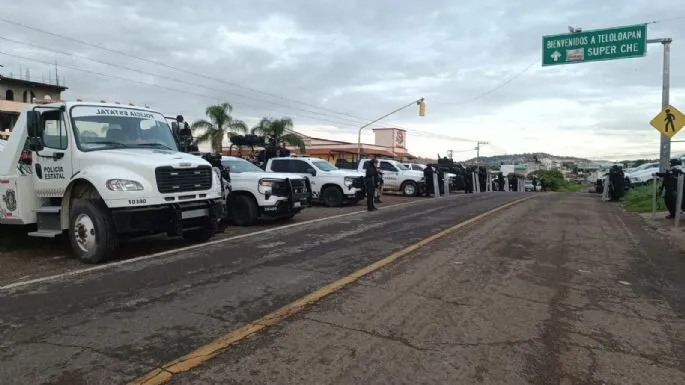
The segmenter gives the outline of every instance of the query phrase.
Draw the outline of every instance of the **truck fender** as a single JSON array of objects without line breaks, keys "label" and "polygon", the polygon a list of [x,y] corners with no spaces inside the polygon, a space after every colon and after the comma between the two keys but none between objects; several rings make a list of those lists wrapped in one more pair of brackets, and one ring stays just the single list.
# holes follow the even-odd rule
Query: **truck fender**
[{"label": "truck fender", "polygon": [[71,202],[75,199],[101,199],[101,196],[91,181],[83,178],[76,178],[70,182],[66,189],[61,203],[60,220],[62,229],[66,231],[69,227],[69,214],[71,207]]}]

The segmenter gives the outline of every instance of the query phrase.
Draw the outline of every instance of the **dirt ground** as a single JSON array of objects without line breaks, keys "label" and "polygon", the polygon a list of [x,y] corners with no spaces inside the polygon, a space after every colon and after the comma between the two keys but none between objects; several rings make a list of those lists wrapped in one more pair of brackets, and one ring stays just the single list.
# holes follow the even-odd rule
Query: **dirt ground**
[{"label": "dirt ground", "polygon": [[[21,246],[11,251],[0,251],[0,286],[14,282],[38,278],[44,276],[62,273],[87,267],[72,256],[70,243],[66,236],[62,236],[55,239],[46,239],[29,237],[14,228],[0,228],[5,233],[0,235],[0,242],[10,237],[13,244]],[[337,208],[329,208],[316,205],[306,209],[300,214],[288,221],[264,221],[256,226],[248,227],[229,226],[224,233],[218,235],[213,239],[222,239],[292,224],[349,213],[366,209],[364,203],[360,203],[354,206],[345,206]],[[121,249],[115,260],[127,259],[190,245],[181,239],[170,239],[163,236],[156,236],[131,240],[122,242]],[[429,198],[415,198],[387,194],[382,197],[384,202],[377,207],[385,207]]]}]

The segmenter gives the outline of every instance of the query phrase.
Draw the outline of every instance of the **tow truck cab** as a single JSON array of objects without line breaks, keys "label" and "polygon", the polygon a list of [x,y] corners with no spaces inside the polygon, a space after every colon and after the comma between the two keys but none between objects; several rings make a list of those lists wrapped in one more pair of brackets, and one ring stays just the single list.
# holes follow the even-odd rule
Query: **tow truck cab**
[{"label": "tow truck cab", "polygon": [[[104,103],[69,102],[30,105],[19,117],[5,148],[0,155],[0,224],[37,224],[37,230],[28,235],[53,238],[67,229],[74,253],[84,262],[95,263],[105,260],[116,251],[120,237],[165,233],[195,241],[206,241],[217,232],[223,206],[220,181],[210,164],[201,158],[179,152],[168,125],[161,113],[145,108]],[[30,167],[25,167],[27,161],[22,153],[27,142],[30,155]]]}]

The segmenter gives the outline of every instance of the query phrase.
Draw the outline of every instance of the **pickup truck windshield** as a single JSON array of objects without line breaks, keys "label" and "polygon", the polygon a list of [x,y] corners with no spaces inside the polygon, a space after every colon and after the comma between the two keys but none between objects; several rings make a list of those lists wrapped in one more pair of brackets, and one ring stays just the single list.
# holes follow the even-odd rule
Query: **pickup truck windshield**
[{"label": "pickup truck windshield", "polygon": [[236,173],[255,172],[264,173],[265,171],[251,163],[245,160],[239,159],[223,159],[221,162],[224,167],[228,166],[230,169],[230,173]]},{"label": "pickup truck windshield", "polygon": [[179,151],[169,127],[163,115],[148,111],[122,107],[77,106],[72,108],[71,115],[76,142],[80,150],[87,151],[128,148],[152,148]]},{"label": "pickup truck windshield", "polygon": [[411,169],[403,164],[399,163],[396,163],[394,164],[398,169],[403,170],[409,170]]},{"label": "pickup truck windshield", "polygon": [[329,163],[325,161],[312,161],[313,165],[322,171],[327,172],[327,171],[338,170],[338,168]]}]

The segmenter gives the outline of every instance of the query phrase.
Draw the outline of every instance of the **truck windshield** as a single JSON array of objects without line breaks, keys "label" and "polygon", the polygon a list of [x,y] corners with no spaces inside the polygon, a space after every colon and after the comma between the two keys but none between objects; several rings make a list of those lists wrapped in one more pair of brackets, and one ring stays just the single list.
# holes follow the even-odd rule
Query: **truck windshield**
[{"label": "truck windshield", "polygon": [[264,173],[264,170],[245,160],[241,159],[222,159],[221,163],[225,167],[230,167],[230,173],[236,173],[255,172]]},{"label": "truck windshield", "polygon": [[338,170],[338,168],[329,163],[325,161],[319,160],[321,161],[312,161],[313,165],[322,171],[326,171],[325,172],[334,170]]},{"label": "truck windshield", "polygon": [[76,142],[80,150],[87,151],[127,148],[152,148],[178,151],[177,147],[169,126],[161,114],[133,108],[117,107],[83,106],[72,107],[71,114]]},{"label": "truck windshield", "polygon": [[410,168],[409,168],[403,164],[399,163],[395,163],[395,165],[398,169],[403,170],[410,170]]}]

